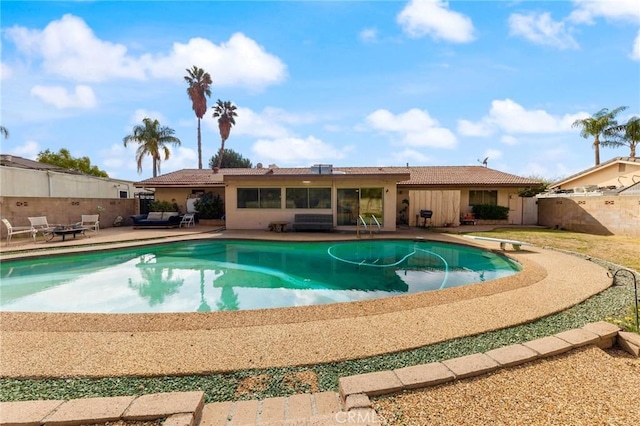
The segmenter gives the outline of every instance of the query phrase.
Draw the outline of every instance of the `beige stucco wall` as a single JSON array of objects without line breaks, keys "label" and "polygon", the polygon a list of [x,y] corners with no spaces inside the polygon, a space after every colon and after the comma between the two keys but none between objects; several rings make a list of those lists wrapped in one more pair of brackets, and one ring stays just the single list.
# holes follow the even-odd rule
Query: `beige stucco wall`
[{"label": "beige stucco wall", "polygon": [[0,170],[0,196],[52,197],[99,198],[120,198],[120,191],[127,191],[127,198],[134,198],[135,189],[132,182],[114,179],[37,170],[2,166]]},{"label": "beige stucco wall", "polygon": [[640,237],[640,197],[634,196],[617,197],[613,196],[599,196],[595,197],[538,198],[538,204],[539,213],[538,220],[540,225],[591,234],[608,235],[618,235],[634,237]]},{"label": "beige stucco wall", "polygon": [[[122,216],[124,220],[123,225],[131,224],[130,216],[136,213],[137,199],[119,199],[52,197],[9,197],[1,196],[0,201],[0,210],[3,218],[7,218],[13,226],[29,226],[28,217],[41,216],[46,216],[49,224],[66,224],[80,222],[82,214],[100,214],[100,228],[110,228],[117,216]],[[0,235],[6,237],[6,228],[2,224]],[[99,211],[98,206],[102,207],[102,212]]]},{"label": "beige stucco wall", "polygon": [[179,210],[182,214],[187,212],[186,204],[186,200],[192,196],[194,190],[197,191],[211,192],[220,196],[224,201],[225,195],[224,188],[220,187],[207,188],[204,187],[200,188],[157,188],[155,192],[155,200],[160,201],[174,202],[179,205]]},{"label": "beige stucco wall", "polygon": [[[337,201],[337,189],[356,188],[382,187],[384,196],[383,202],[384,222],[381,230],[388,231],[394,231],[396,227],[396,182],[377,178],[367,179],[360,176],[356,179],[341,179],[334,176],[321,177],[317,176],[308,184],[303,183],[306,178],[295,179],[269,178],[268,182],[264,178],[255,180],[247,179],[234,180],[232,177],[228,179],[225,193],[226,229],[267,229],[269,223],[273,221],[284,221],[293,222],[295,213],[306,213],[333,214],[335,226],[337,219],[336,211]],[[285,189],[287,188],[302,187],[306,188],[315,187],[332,187],[332,209],[285,209]],[[281,188],[282,192],[281,209],[257,209],[237,208],[237,188]],[[355,227],[336,227],[336,229],[355,230]]]},{"label": "beige stucco wall", "polygon": [[[582,187],[591,185],[595,185],[600,187],[613,186],[619,187],[623,186],[626,187],[631,185],[636,182],[640,182],[640,164],[630,163],[616,163],[592,172],[587,175],[577,177],[557,187],[563,189],[573,189],[577,187]],[[624,165],[624,171],[620,171],[620,165]]]},{"label": "beige stucco wall", "polygon": [[[444,189],[417,189],[413,190],[399,189],[396,210],[402,209],[401,203],[403,198],[410,198],[410,205],[408,210],[409,218],[409,225],[414,226],[422,224],[422,218],[416,222],[416,217],[421,209],[429,209],[433,211],[433,217],[428,223],[432,226],[444,226],[448,223],[458,227],[460,216],[471,212],[472,208],[469,204],[469,191],[474,190],[497,190],[494,188],[480,188]],[[523,201],[515,188],[499,188],[497,196],[497,203],[501,206],[509,207],[509,218],[507,224],[523,224]]]}]

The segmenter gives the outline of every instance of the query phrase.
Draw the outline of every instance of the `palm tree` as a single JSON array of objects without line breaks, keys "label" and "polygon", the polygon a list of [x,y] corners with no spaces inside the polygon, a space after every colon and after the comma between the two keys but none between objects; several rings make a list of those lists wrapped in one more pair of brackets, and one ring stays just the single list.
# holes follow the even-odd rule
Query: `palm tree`
[{"label": "palm tree", "polygon": [[222,102],[219,98],[214,108],[213,118],[218,117],[218,122],[221,139],[221,146],[218,157],[217,169],[220,169],[224,152],[224,145],[230,134],[231,127],[235,124],[235,117],[237,116],[236,107],[229,101]]},{"label": "palm tree", "polygon": [[142,170],[142,163],[143,159],[146,155],[150,155],[153,160],[153,177],[156,177],[160,169],[160,162],[164,153],[164,160],[170,159],[170,151],[166,144],[173,144],[178,146],[182,143],[177,137],[173,136],[174,130],[165,126],[160,126],[159,120],[153,120],[149,118],[143,118],[143,125],[135,125],[131,134],[123,138],[125,148],[129,142],[134,142],[139,144],[136,154],[137,165],[139,174]]},{"label": "palm tree", "polygon": [[198,149],[198,168],[202,170],[202,160],[201,129],[200,122],[207,110],[206,98],[211,95],[210,85],[212,84],[212,80],[209,74],[202,69],[194,65],[191,69],[186,69],[188,75],[184,76],[185,81],[188,83],[187,93],[192,102],[192,107],[198,119],[197,135]]},{"label": "palm tree", "polygon": [[0,135],[4,136],[5,139],[9,137],[9,132],[4,126],[0,126]]},{"label": "palm tree", "polygon": [[[571,127],[577,127],[581,129],[581,136],[585,139],[593,135],[594,139],[593,145],[595,152],[595,164],[596,166],[600,164],[600,153],[599,148],[601,143],[600,138],[601,136],[608,137],[612,135],[611,129],[616,127],[618,124],[615,118],[616,114],[628,108],[626,106],[622,106],[610,111],[606,108],[601,109],[591,117],[575,120]],[[602,145],[609,145],[611,141],[606,139]]]},{"label": "palm tree", "polygon": [[617,140],[608,142],[608,145],[616,147],[625,146],[629,146],[630,150],[629,157],[636,157],[636,148],[640,143],[640,117],[634,116],[629,119],[626,124],[622,124],[611,129],[613,131]]}]

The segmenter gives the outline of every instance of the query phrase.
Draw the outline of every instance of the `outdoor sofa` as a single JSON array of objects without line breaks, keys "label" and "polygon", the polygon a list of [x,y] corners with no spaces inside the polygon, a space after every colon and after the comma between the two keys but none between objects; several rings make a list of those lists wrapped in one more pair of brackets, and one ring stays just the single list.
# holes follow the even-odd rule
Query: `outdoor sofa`
[{"label": "outdoor sofa", "polygon": [[163,227],[167,228],[172,227],[179,227],[182,219],[181,215],[177,212],[150,212],[147,214],[132,215],[131,218],[133,221],[133,228],[156,227]]}]

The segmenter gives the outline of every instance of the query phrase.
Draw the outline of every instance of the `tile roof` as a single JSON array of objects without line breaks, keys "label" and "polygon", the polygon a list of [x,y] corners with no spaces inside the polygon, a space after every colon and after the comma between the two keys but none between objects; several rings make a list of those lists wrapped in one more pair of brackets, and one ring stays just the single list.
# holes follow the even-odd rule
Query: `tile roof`
[{"label": "tile roof", "polygon": [[[506,173],[481,166],[418,166],[411,167],[333,167],[333,176],[374,176],[395,175],[399,180],[409,173],[411,178],[398,183],[402,186],[525,186],[538,185],[539,181]],[[221,169],[215,174],[212,169],[184,169],[135,183],[136,187],[207,186],[221,185],[224,176],[242,177],[247,176],[312,176],[317,174],[311,172],[310,168],[231,168]]]},{"label": "tile roof", "polygon": [[608,167],[614,164],[621,163],[633,163],[640,164],[640,157],[615,157],[611,159],[604,162],[602,162],[598,165],[585,169],[575,174],[569,176],[559,181],[552,184],[549,188],[554,188],[558,187],[579,177],[590,174],[592,172],[604,168]]},{"label": "tile roof", "polygon": [[40,162],[9,154],[2,154],[0,157],[0,165],[3,166],[27,169],[36,170],[47,170],[61,173],[76,174],[83,174],[80,172],[68,169],[62,167]]}]

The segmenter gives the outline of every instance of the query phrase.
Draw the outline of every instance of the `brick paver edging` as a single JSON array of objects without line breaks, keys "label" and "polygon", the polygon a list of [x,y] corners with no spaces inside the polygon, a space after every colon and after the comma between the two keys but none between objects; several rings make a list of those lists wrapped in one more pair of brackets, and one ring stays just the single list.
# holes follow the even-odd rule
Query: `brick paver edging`
[{"label": "brick paver edging", "polygon": [[[508,367],[559,354],[585,345],[595,345],[601,348],[609,348],[616,344],[633,355],[640,356],[640,335],[623,331],[615,325],[605,322],[597,322],[550,336],[489,351],[432,363],[339,378],[339,395],[341,404],[334,403],[332,392],[315,393],[312,399],[309,394],[295,395],[286,400],[282,398],[273,398],[263,401],[260,410],[263,417],[267,411],[281,412],[279,405],[288,404],[289,415],[306,411],[293,408],[298,398],[306,398],[315,403],[318,416],[311,415],[311,420],[326,424],[357,423],[378,424],[376,416],[369,397],[430,386],[483,374],[501,368]],[[246,406],[259,401],[242,401],[243,407],[236,406],[230,401],[204,405],[204,391],[188,392],[174,392],[132,396],[75,399],[66,401],[58,400],[0,402],[0,426],[71,426],[119,421],[140,421],[165,419],[163,426],[195,426],[201,423],[218,424],[214,419],[221,414],[221,425],[245,411]],[[263,419],[273,421],[274,425],[286,424],[280,412],[275,418]],[[311,405],[303,404],[310,415]]]},{"label": "brick paver edging", "polygon": [[66,401],[57,400],[5,402],[0,402],[0,426],[37,426],[46,424],[48,426],[70,426],[110,422],[121,420],[130,421],[144,421],[160,419],[166,419],[163,424],[167,426],[194,426],[199,423],[204,404],[204,392],[196,391],[192,392],[174,392],[142,395],[137,397],[131,396],[74,399]]},{"label": "brick paver edging", "polygon": [[622,332],[620,328],[607,322],[597,322],[587,324],[581,328],[566,331],[520,344],[516,344],[499,348],[483,353],[479,353],[437,362],[396,369],[343,377],[339,379],[339,392],[342,400],[346,403],[353,396],[357,396],[361,402],[363,396],[367,397],[395,393],[400,391],[433,386],[443,383],[487,373],[497,369],[521,364],[545,357],[556,355],[585,345],[595,345],[603,349],[612,347],[617,342],[619,346],[633,354],[640,346],[640,338],[637,334]]}]

